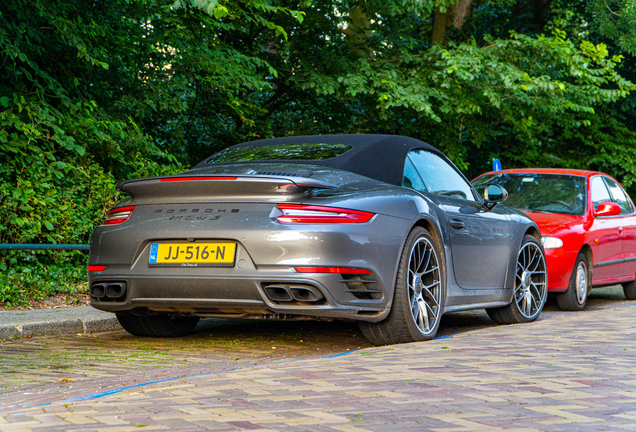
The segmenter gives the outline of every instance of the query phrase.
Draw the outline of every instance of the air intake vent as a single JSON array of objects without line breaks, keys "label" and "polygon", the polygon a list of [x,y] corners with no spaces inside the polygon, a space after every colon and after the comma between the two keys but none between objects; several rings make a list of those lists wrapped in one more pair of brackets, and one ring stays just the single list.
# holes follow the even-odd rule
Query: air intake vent
[{"label": "air intake vent", "polygon": [[356,299],[364,300],[380,300],[383,296],[382,290],[374,275],[360,274],[342,274],[343,279],[339,282],[345,283],[348,289],[344,291],[351,293]]},{"label": "air intake vent", "polygon": [[295,177],[300,177],[300,175],[291,173],[277,172],[268,172],[258,171],[260,172],[255,172],[252,174],[257,175],[267,175],[276,176]]}]

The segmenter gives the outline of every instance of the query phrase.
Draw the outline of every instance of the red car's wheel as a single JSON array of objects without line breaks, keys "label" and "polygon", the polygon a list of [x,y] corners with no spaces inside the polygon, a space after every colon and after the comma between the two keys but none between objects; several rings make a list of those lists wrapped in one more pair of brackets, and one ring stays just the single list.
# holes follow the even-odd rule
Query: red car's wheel
[{"label": "red car's wheel", "polygon": [[568,288],[564,293],[558,294],[556,298],[559,308],[566,311],[578,311],[584,309],[590,288],[589,266],[586,258],[583,253],[579,253],[570,280]]},{"label": "red car's wheel", "polygon": [[636,300],[636,280],[629,282],[622,285],[623,287],[624,292],[625,296],[628,300]]}]

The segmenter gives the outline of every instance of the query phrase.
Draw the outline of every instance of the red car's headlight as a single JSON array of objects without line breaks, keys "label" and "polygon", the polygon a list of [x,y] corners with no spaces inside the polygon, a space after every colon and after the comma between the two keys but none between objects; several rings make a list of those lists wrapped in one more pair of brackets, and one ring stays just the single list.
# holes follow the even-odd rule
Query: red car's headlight
[{"label": "red car's headlight", "polygon": [[129,219],[133,212],[136,206],[127,206],[125,207],[121,207],[110,210],[105,221],[101,225],[107,225],[120,224],[124,222]]},{"label": "red car's headlight", "polygon": [[373,213],[355,210],[318,206],[310,205],[288,204],[279,204],[277,207],[283,214],[274,218],[279,222],[285,224],[339,224],[366,223],[376,215]]},{"label": "red car's headlight", "polygon": [[557,249],[562,247],[564,242],[560,239],[556,237],[545,236],[541,238],[541,242],[545,250],[546,249]]}]

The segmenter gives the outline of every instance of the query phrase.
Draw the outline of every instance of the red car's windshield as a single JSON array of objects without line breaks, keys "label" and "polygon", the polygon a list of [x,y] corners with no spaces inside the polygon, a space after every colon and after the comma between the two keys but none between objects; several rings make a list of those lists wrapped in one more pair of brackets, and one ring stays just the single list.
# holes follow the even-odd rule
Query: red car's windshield
[{"label": "red car's windshield", "polygon": [[506,206],[525,210],[573,215],[584,215],[586,208],[586,178],[582,176],[550,174],[515,173],[503,173],[501,174],[491,174],[478,177],[472,183],[476,190],[483,196],[483,190],[487,184],[497,184],[503,186],[510,195],[505,203]]}]

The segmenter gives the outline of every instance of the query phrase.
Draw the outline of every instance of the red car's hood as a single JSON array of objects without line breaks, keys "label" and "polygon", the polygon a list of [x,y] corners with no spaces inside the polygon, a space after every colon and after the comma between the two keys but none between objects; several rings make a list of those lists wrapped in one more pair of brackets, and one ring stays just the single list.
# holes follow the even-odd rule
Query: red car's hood
[{"label": "red car's hood", "polygon": [[543,236],[557,234],[562,231],[569,230],[575,225],[583,224],[584,220],[584,216],[577,216],[553,213],[535,212],[526,210],[522,210],[524,213],[537,223]]}]

